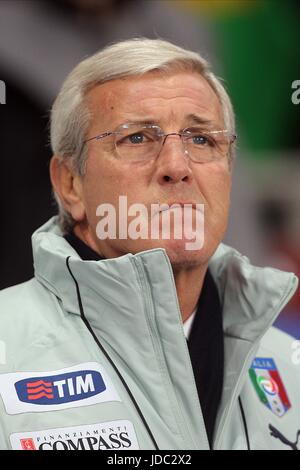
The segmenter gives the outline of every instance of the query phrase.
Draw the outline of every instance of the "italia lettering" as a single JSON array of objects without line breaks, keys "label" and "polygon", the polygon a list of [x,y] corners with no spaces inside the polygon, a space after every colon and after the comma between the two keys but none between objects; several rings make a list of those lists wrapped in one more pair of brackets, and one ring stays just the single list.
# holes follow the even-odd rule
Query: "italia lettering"
[{"label": "italia lettering", "polygon": [[83,393],[86,394],[90,392],[95,392],[95,387],[93,381],[92,375],[88,373],[85,377],[81,376],[78,376],[74,378],[70,378],[56,381],[53,382],[53,387],[56,387],[59,397],[62,398],[68,395],[70,396],[79,395]]}]

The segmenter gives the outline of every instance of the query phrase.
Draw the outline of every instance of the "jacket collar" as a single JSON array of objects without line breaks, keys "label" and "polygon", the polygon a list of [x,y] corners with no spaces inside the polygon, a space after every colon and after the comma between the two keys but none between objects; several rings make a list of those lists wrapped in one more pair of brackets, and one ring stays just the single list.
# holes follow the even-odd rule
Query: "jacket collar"
[{"label": "jacket collar", "polygon": [[[163,304],[167,302],[169,297],[174,295],[175,286],[171,266],[165,250],[160,248],[146,251],[134,255],[130,253],[118,258],[95,261],[83,261],[63,237],[57,223],[57,217],[53,217],[32,235],[35,276],[39,281],[60,298],[66,311],[75,314],[80,314],[74,283],[66,264],[67,256],[72,271],[81,289],[90,292],[90,297],[95,297],[116,308],[113,309],[118,316],[118,311],[132,312],[129,316],[131,321],[138,321],[139,312],[141,307],[138,303],[136,292],[140,290],[142,274],[138,266],[144,266],[147,272],[146,281],[155,295],[156,303]],[[223,327],[225,336],[237,338],[252,342],[258,340],[275,319],[296,290],[298,281],[294,274],[281,271],[271,268],[264,268],[252,266],[247,258],[234,249],[221,243],[210,261],[209,267],[217,286],[223,309]],[[171,321],[172,312],[166,315],[165,321]]]}]

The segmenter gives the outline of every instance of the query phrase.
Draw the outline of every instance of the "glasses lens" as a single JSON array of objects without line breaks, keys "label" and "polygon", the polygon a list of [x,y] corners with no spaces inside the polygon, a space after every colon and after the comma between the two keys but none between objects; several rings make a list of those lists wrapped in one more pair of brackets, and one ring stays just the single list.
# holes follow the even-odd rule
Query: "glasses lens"
[{"label": "glasses lens", "polygon": [[159,128],[156,126],[149,125],[144,126],[132,124],[128,124],[125,128],[121,128],[116,134],[115,139],[115,143],[118,155],[122,158],[126,159],[129,161],[140,161],[150,159],[156,157],[159,147]]},{"label": "glasses lens", "polygon": [[188,130],[185,135],[185,139],[187,147],[188,152],[191,159],[197,162],[207,162],[222,158],[228,155],[230,143],[230,137],[226,131],[206,132],[200,129],[194,128]]}]

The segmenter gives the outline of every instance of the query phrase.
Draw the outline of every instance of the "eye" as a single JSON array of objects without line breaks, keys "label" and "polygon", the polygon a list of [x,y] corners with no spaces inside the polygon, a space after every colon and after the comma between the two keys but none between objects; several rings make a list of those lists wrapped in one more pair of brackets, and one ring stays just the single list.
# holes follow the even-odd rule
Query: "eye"
[{"label": "eye", "polygon": [[207,145],[209,142],[208,138],[204,135],[200,134],[198,135],[196,135],[192,136],[192,140],[193,144],[200,145],[200,146]]},{"label": "eye", "polygon": [[217,145],[216,141],[213,137],[203,133],[195,133],[197,134],[192,134],[190,137],[190,141],[191,141],[193,145],[195,145],[199,147],[208,147],[206,146],[212,147],[216,147]]},{"label": "eye", "polygon": [[141,132],[140,132],[128,136],[126,139],[129,143],[136,144],[140,144],[145,142],[146,138],[146,136]]},{"label": "eye", "polygon": [[118,140],[118,145],[136,145],[147,144],[153,141],[154,139],[154,135],[152,135],[151,131],[139,131],[134,133],[126,135],[123,135],[121,139]]}]

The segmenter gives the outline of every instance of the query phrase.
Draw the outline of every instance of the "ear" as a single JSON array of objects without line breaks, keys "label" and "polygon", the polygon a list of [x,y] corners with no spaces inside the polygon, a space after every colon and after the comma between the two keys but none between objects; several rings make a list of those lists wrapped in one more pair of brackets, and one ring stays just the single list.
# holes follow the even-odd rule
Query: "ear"
[{"label": "ear", "polygon": [[53,188],[59,197],[66,211],[70,213],[75,221],[80,222],[84,220],[86,216],[83,195],[82,178],[71,169],[70,165],[62,160],[58,155],[54,155],[50,162],[50,176]]}]

